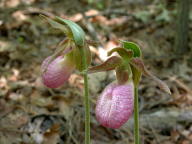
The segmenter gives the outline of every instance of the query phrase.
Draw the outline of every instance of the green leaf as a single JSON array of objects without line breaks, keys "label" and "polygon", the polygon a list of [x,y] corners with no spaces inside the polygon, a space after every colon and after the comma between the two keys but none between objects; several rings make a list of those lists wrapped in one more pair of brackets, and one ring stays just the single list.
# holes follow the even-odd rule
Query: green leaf
[{"label": "green leaf", "polygon": [[161,21],[170,22],[171,20],[171,18],[169,14],[169,11],[165,9],[163,9],[162,13],[160,15],[156,16],[155,20],[157,21]]},{"label": "green leaf", "polygon": [[144,23],[145,23],[149,22],[150,19],[152,14],[148,11],[140,11],[133,14],[133,15],[136,19],[140,20]]},{"label": "green leaf", "polygon": [[55,18],[57,22],[62,23],[60,24],[64,24],[68,26],[72,33],[73,37],[74,40],[76,45],[80,46],[84,46],[85,40],[85,34],[81,27],[75,23],[69,20],[63,19],[57,16]]},{"label": "green leaf", "polygon": [[130,50],[131,50],[135,53],[134,54],[133,53],[134,57],[141,57],[141,52],[140,47],[136,44],[132,42],[122,41],[120,41],[123,45],[124,48]]}]

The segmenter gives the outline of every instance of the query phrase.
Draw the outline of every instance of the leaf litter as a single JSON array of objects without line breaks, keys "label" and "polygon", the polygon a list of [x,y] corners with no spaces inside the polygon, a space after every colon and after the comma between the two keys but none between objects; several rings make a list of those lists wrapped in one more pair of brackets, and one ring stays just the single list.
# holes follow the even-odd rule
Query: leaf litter
[{"label": "leaf litter", "polygon": [[[54,51],[55,47],[63,38],[63,34],[56,30],[51,29],[46,23],[42,22],[38,15],[47,11],[79,23],[85,30],[89,32],[88,39],[94,39],[94,35],[101,43],[99,47],[93,46],[94,56],[93,65],[97,65],[104,61],[107,53],[111,48],[117,46],[118,39],[134,41],[141,45],[147,69],[149,69],[159,77],[167,82],[171,89],[172,95],[170,96],[161,92],[156,86],[155,82],[143,77],[139,90],[141,109],[141,124],[145,122],[142,118],[143,115],[152,116],[158,114],[159,118],[166,114],[171,118],[166,112],[166,108],[175,113],[170,114],[182,114],[183,122],[176,122],[175,126],[165,129],[157,129],[152,127],[161,123],[148,120],[151,125],[141,127],[142,140],[147,144],[166,143],[190,144],[192,140],[192,130],[190,118],[180,112],[191,111],[192,98],[192,94],[191,90],[192,86],[191,77],[192,71],[190,53],[183,58],[172,54],[173,48],[173,42],[175,31],[172,27],[173,23],[172,18],[175,18],[174,11],[169,10],[159,2],[149,2],[145,0],[137,2],[131,1],[128,3],[124,1],[111,3],[111,6],[106,8],[106,10],[99,10],[94,2],[91,8],[86,2],[75,1],[73,5],[68,1],[55,1],[53,0],[42,2],[35,0],[30,0],[28,4],[20,0],[15,1],[9,0],[0,2],[0,12],[3,10],[6,13],[0,13],[0,70],[0,143],[4,144],[41,142],[43,137],[43,143],[49,144],[59,143],[78,144],[83,142],[84,132],[84,112],[82,96],[83,79],[81,75],[73,74],[68,82],[61,88],[52,90],[44,87],[41,82],[40,73],[40,64],[44,58]],[[91,111],[91,123],[92,143],[97,144],[107,143],[114,144],[121,144],[133,142],[133,134],[131,130],[127,128],[128,124],[120,129],[116,130],[107,129],[100,126],[95,119],[94,111],[96,98],[105,86],[112,81],[115,73],[106,72],[90,77]],[[86,25],[85,18],[91,26]],[[144,2],[147,7],[142,7]],[[90,33],[95,32],[95,35]],[[191,47],[191,40],[189,44]]]}]

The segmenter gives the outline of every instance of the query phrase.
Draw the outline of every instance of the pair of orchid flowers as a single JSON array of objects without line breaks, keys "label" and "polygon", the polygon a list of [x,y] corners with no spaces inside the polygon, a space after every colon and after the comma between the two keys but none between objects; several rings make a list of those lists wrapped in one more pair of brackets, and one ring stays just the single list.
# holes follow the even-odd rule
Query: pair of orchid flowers
[{"label": "pair of orchid flowers", "polygon": [[[142,72],[145,75],[150,77],[158,83],[161,89],[168,93],[171,93],[167,85],[149,72],[145,67],[141,57],[141,51],[138,45],[132,42],[120,41],[121,45],[120,47],[114,48],[110,51],[108,53],[109,58],[104,62],[98,66],[88,67],[91,62],[91,53],[89,49],[90,42],[85,40],[85,34],[81,27],[75,23],[71,21],[57,17],[53,19],[43,16],[52,27],[59,29],[66,34],[66,39],[60,42],[56,50],[52,56],[50,56],[44,60],[41,67],[42,71],[42,78],[44,85],[50,88],[56,88],[62,86],[69,78],[71,73],[75,70],[82,72],[92,73],[104,71],[115,70],[116,74],[116,81],[111,83],[107,86],[99,97],[97,101],[96,108],[96,117],[100,124],[106,127],[113,128],[118,128],[122,126],[129,119],[132,114],[134,105],[134,88],[138,86]],[[87,59],[86,60],[86,64],[83,64],[83,58]],[[119,55],[111,56],[111,55],[116,52]]]}]

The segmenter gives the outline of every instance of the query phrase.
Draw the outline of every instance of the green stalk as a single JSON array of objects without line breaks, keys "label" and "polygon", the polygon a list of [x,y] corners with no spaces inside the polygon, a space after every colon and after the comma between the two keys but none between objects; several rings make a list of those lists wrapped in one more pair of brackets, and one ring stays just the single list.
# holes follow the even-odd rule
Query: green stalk
[{"label": "green stalk", "polygon": [[138,87],[135,87],[134,90],[135,97],[134,98],[134,138],[135,144],[140,144],[140,141],[139,136],[140,138],[139,133],[139,112],[138,97]]},{"label": "green stalk", "polygon": [[86,52],[84,48],[83,49],[83,55],[82,53],[83,57],[82,59],[84,70],[83,74],[84,78],[84,97],[85,113],[85,144],[90,144],[90,106],[89,95],[88,80],[87,67],[87,63]]},{"label": "green stalk", "polygon": [[87,72],[85,72],[84,75],[84,95],[85,111],[85,144],[90,144],[90,105],[89,98],[88,85],[88,81]]}]

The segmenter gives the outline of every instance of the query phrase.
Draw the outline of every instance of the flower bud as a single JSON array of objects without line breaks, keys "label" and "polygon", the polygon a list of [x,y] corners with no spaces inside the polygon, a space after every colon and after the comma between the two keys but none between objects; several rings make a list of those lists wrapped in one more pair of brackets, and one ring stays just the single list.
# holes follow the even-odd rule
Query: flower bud
[{"label": "flower bud", "polygon": [[116,83],[112,83],[108,85],[100,96],[97,102],[96,107],[96,117],[100,124],[106,127],[113,128],[118,128],[122,126],[130,117],[132,113],[134,104],[134,86],[132,82],[127,83],[122,85]]},{"label": "flower bud", "polygon": [[75,66],[74,65],[68,58],[68,57],[59,56],[56,58],[49,64],[51,57],[50,55],[49,57],[44,60],[42,64],[41,68],[43,75],[42,73],[42,78],[44,85],[45,85],[50,88],[57,88],[63,84],[63,83],[67,81],[70,76],[70,75],[74,69]]}]

